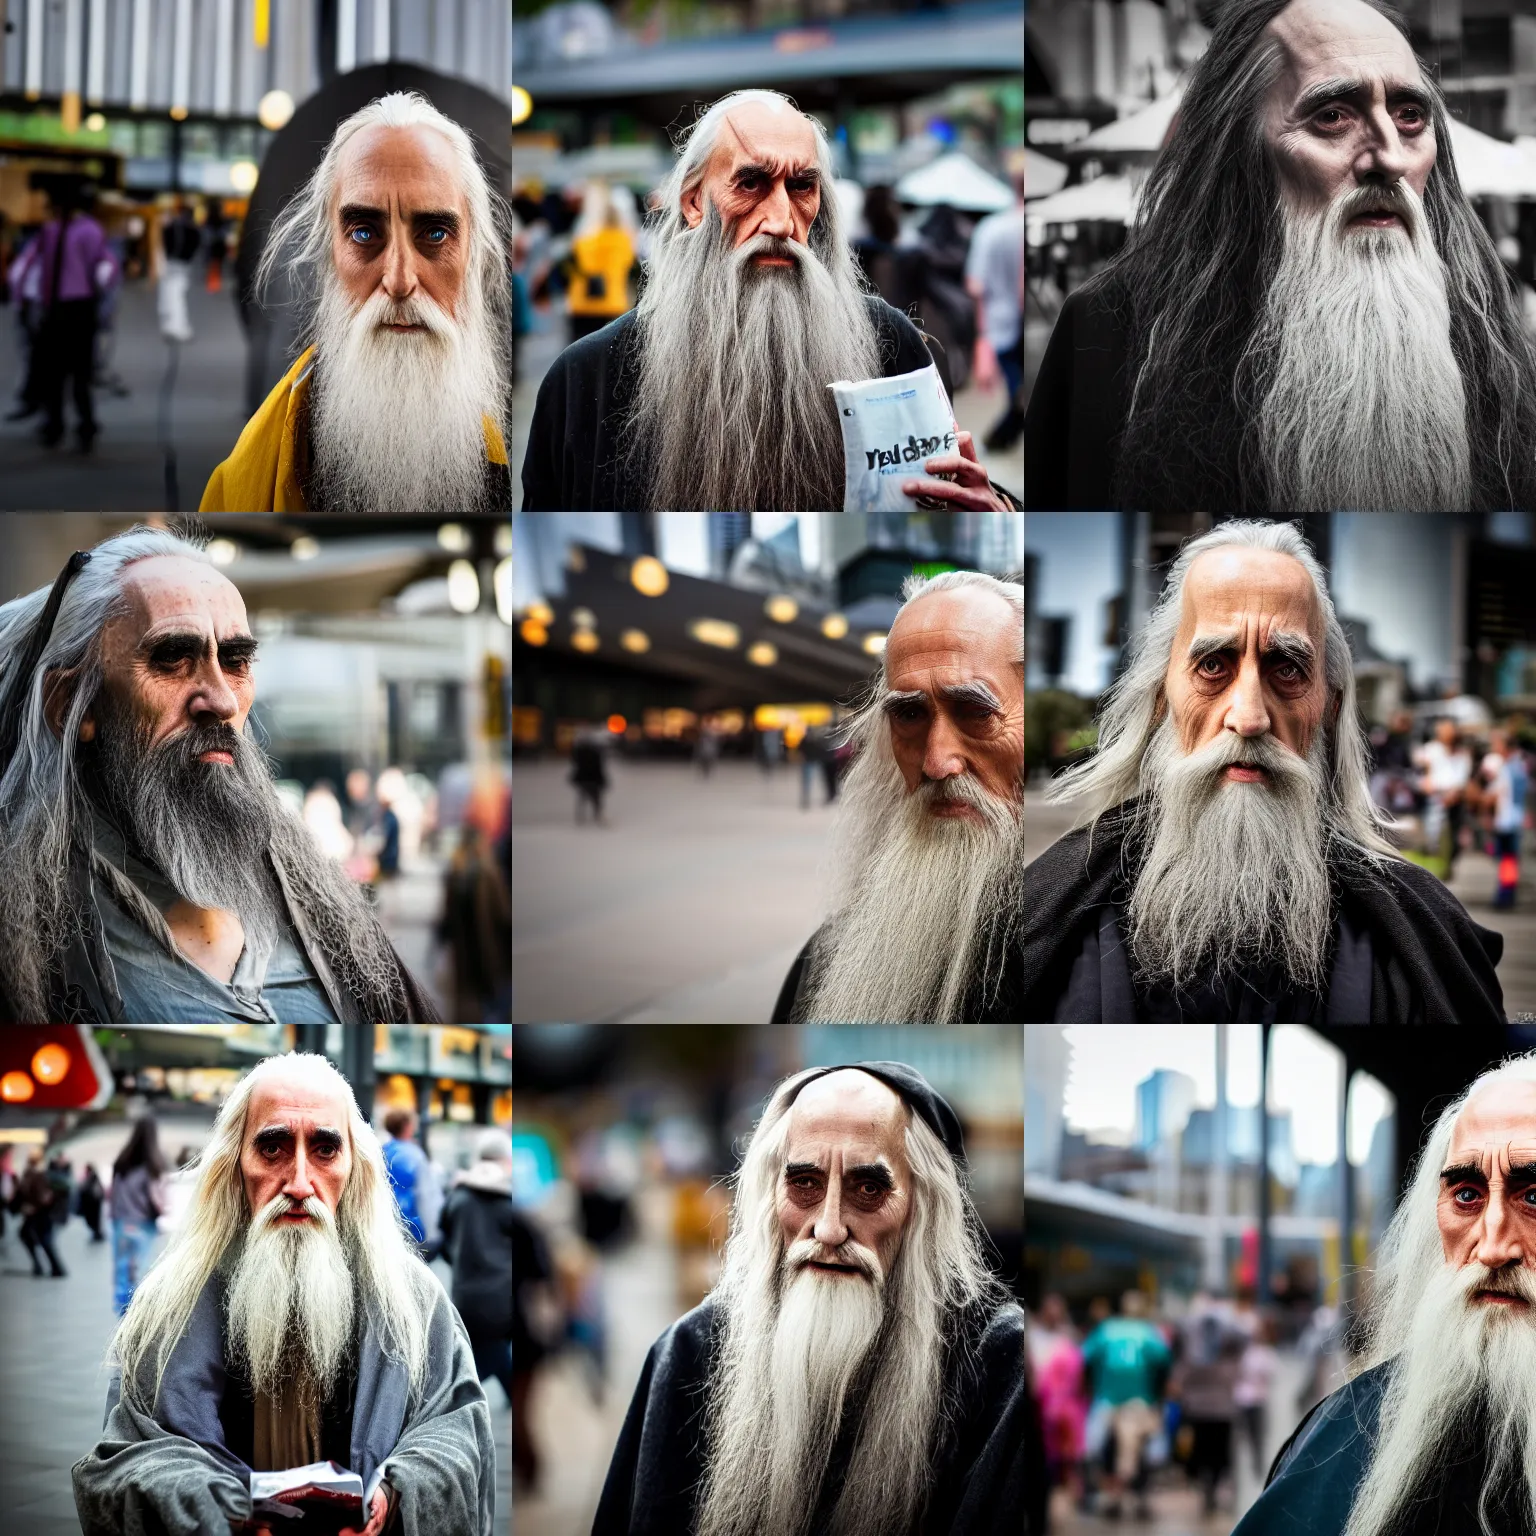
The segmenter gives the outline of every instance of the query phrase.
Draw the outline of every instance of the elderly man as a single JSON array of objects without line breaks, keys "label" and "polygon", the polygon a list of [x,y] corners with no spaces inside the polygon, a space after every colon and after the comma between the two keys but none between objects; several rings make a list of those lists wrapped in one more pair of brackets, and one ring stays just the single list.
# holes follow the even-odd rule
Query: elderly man
[{"label": "elderly man", "polygon": [[1354,1378],[1314,1408],[1280,1453],[1265,1491],[1235,1529],[1240,1536],[1524,1536],[1532,1530],[1536,1496],[1536,1057],[1533,1052],[1486,1073],[1440,1115],[1381,1248],[1365,1320],[1363,1353]]},{"label": "elderly man", "polygon": [[830,862],[834,875],[832,916],[797,957],[782,990],[771,1022],[955,1023],[1018,1022],[1023,987],[1019,963],[1023,781],[1023,588],[977,572],[961,571],[906,582],[903,607],[890,630],[875,688],[847,730],[860,752],[843,782]]},{"label": "elderly man", "polygon": [[[523,471],[524,509],[693,509],[840,510],[844,505],[844,451],[831,383],[902,374],[930,366],[931,356],[912,321],[864,289],[842,225],[831,153],[821,124],[774,91],[745,89],[719,100],[697,121],[660,190],[645,285],[635,310],[564,350],[540,385]],[[1015,503],[990,483],[968,434],[958,433],[957,451],[930,457],[902,489],[955,508],[1002,509]]]},{"label": "elderly man", "polygon": [[290,275],[303,304],[305,349],[244,429],[230,457],[213,471],[200,510],[466,514],[511,510],[510,470],[502,432],[510,401],[510,284],[491,190],[466,131],[416,93],[395,93],[381,97],[339,124],[314,175],[271,226],[257,276],[257,291],[264,294],[279,269]]},{"label": "elderly man", "polygon": [[877,1061],[799,1072],[778,1085],[752,1137],[739,1171],[722,1281],[708,1298],[667,1330],[649,1354],[617,1444],[593,1528],[593,1536],[997,1536],[1016,1531],[1023,1500],[1024,1322],[1021,1310],[988,1270],[963,1182],[964,1148],[955,1113],[918,1072],[902,1063]]},{"label": "elderly man", "polygon": [[55,583],[0,607],[0,946],[0,1019],[21,1022],[377,1022],[435,1020],[435,1011],[395,952],[365,898],[276,796],[272,767],[248,728],[257,648],[240,594],[197,543],[141,526],[73,556]]},{"label": "elderly man", "polygon": [[323,1057],[291,1053],[259,1062],[225,1101],[204,1152],[192,1205],[160,1259],[141,1284],[112,1341],[104,1437],[73,1469],[76,1504],[85,1536],[212,1536],[216,1531],[286,1529],[287,1519],[253,1520],[251,1474],[286,1471],[329,1460],[356,1473],[364,1486],[362,1536],[492,1536],[495,1466],[489,1412],[464,1325],[397,1219],[378,1140],[360,1113],[347,1080]]},{"label": "elderly man", "polygon": [[1357,713],[1350,648],[1327,591],[1325,573],[1292,524],[1232,521],[1185,545],[1127,666],[1100,709],[1097,752],[1050,787],[1052,799],[1082,802],[1078,827],[1024,870],[1026,1022],[1130,1022],[1503,1023],[1502,993],[1495,971],[1503,938],[1478,926],[1440,881],[1398,855],[1368,794],[1366,741]]},{"label": "elderly man", "polygon": [[1458,180],[1443,95],[1415,57],[1397,13],[1377,0],[1234,0],[1220,8],[1212,39],[1187,88],[1174,129],[1150,177],[1127,248],[1063,308],[1034,386],[1026,421],[1026,505],[1032,508],[1224,509],[1236,512],[1536,507],[1536,365],[1515,291]]}]

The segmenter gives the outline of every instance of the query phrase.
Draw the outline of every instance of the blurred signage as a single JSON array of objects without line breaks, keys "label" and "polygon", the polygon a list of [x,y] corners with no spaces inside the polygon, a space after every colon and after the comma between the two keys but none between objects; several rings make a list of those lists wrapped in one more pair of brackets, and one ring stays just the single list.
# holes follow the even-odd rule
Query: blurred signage
[{"label": "blurred signage", "polygon": [[1079,118],[1033,118],[1027,123],[1026,136],[1030,144],[1066,146],[1075,143],[1084,138],[1092,131],[1092,125],[1088,120]]},{"label": "blurred signage", "polygon": [[54,1025],[50,1026],[9,1026],[0,1031],[0,1104],[24,1110],[97,1109],[105,1107],[113,1093],[113,1077],[87,1025]]},{"label": "blurred signage", "polygon": [[71,132],[58,114],[50,112],[21,113],[0,111],[0,142],[14,142],[61,147],[110,149],[112,145],[110,130],[107,126],[95,131],[82,126]]}]

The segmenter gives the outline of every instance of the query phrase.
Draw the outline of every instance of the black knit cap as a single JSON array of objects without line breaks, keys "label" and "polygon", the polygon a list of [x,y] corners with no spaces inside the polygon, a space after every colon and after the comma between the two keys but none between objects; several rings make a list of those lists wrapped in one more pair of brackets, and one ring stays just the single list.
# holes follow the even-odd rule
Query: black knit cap
[{"label": "black knit cap", "polygon": [[966,1159],[960,1122],[953,1109],[917,1070],[903,1063],[888,1061],[863,1061],[820,1068],[806,1076],[786,1101],[786,1109],[806,1084],[831,1072],[853,1069],[862,1071],[881,1081],[898,1093],[941,1140],[955,1161],[964,1167]]}]

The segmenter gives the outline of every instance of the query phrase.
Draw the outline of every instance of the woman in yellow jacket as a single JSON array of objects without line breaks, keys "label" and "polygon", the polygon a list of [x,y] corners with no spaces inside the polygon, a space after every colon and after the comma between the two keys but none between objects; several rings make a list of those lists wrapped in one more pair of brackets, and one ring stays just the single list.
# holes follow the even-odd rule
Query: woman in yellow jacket
[{"label": "woman in yellow jacket", "polygon": [[595,332],[629,310],[632,304],[629,279],[635,260],[635,246],[605,182],[592,181],[586,189],[582,212],[574,232],[569,262],[567,305],[570,342]]}]

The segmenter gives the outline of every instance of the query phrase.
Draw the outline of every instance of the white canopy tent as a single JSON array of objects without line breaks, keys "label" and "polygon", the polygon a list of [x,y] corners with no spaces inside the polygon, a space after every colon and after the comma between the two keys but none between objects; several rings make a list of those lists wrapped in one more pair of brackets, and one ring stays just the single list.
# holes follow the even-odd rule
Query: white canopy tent
[{"label": "white canopy tent", "polygon": [[1182,99],[1183,89],[1182,85],[1141,109],[1093,131],[1067,148],[1067,154],[1073,158],[1097,158],[1139,154],[1154,156],[1161,149]]},{"label": "white canopy tent", "polygon": [[987,213],[1005,210],[1015,205],[1014,194],[1008,185],[986,171],[963,153],[953,152],[942,156],[897,180],[894,191],[898,201],[923,206],[947,205],[958,210]]},{"label": "white canopy tent", "polygon": [[1137,198],[1128,176],[1105,175],[1085,184],[1064,188],[1053,195],[1026,203],[1027,219],[1031,225],[1091,222],[1095,221],[1130,224]]},{"label": "white canopy tent", "polygon": [[1050,195],[1060,190],[1069,174],[1069,168],[1057,160],[1025,147],[1025,174],[1026,200]]}]

